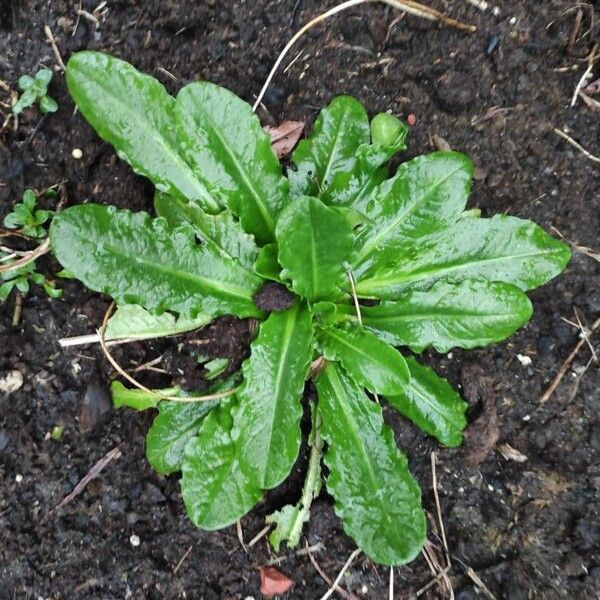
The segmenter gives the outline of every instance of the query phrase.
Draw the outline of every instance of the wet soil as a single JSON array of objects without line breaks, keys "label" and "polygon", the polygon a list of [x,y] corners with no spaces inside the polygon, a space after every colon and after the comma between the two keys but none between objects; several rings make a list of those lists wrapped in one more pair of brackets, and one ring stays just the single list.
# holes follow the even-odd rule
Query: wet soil
[{"label": "wet soil", "polygon": [[[61,350],[58,338],[95,331],[109,302],[74,282],[63,281],[64,298],[52,301],[36,289],[25,298],[18,327],[11,326],[15,298],[0,307],[0,377],[16,369],[25,381],[15,393],[0,392],[0,598],[259,598],[259,568],[272,558],[263,539],[245,554],[234,527],[220,532],[197,531],[186,518],[176,478],[154,474],[144,458],[144,437],[152,415],[112,409],[105,389],[112,372],[95,347]],[[396,13],[377,4],[355,8],[308,34],[296,49],[304,51],[285,74],[279,72],[265,99],[264,124],[275,125],[284,118],[313,120],[318,108],[338,93],[360,97],[371,113],[389,109],[403,118],[414,115],[409,149],[402,160],[433,149],[442,140],[473,157],[477,173],[471,202],[487,215],[502,212],[533,219],[582,245],[600,250],[600,167],[560,139],[552,129],[565,128],[585,147],[599,154],[600,114],[580,101],[571,108],[572,93],[587,65],[584,58],[599,39],[598,26],[590,32],[589,11],[584,10],[581,32],[566,50],[576,16],[571,1],[497,1],[484,13],[467,2],[457,0],[432,3],[478,28],[472,35]],[[530,323],[508,341],[488,349],[437,356],[428,352],[424,358],[463,392],[471,405],[467,442],[462,449],[444,450],[388,409],[384,413],[422,486],[425,508],[435,515],[429,453],[438,452],[437,475],[441,509],[453,565],[449,574],[457,599],[487,597],[466,571],[471,568],[496,598],[591,599],[600,596],[600,418],[598,408],[600,375],[586,344],[552,397],[542,405],[539,398],[578,340],[578,330],[563,319],[575,320],[575,310],[588,325],[600,316],[600,267],[593,259],[576,253],[565,275],[531,295],[536,312]],[[302,23],[332,1],[179,2],[172,0],[111,0],[98,28],[83,16],[76,27],[78,1],[0,0],[0,79],[15,89],[18,76],[56,63],[42,29],[49,24],[64,58],[83,48],[104,50],[125,59],[161,80],[172,92],[191,80],[206,79],[224,85],[252,102],[279,50]],[[0,140],[0,214],[5,215],[28,186],[40,190],[60,182],[68,205],[89,201],[110,203],[136,210],[151,208],[152,186],[132,172],[74,111],[59,73],[49,86],[60,110],[47,118],[28,110],[17,131],[5,131]],[[333,513],[332,501],[324,492],[314,505],[305,540],[324,547],[314,555],[325,572],[334,577],[354,547]],[[204,354],[241,360],[247,351],[248,327],[230,319],[212,326],[205,335]],[[359,598],[387,598],[388,571],[361,557],[351,567],[342,584]],[[319,598],[328,588],[306,556],[289,554],[277,567],[296,582],[288,598]],[[263,528],[265,514],[298,497],[305,463],[300,459],[291,479],[241,521],[246,541]],[[396,598],[410,598],[432,578],[424,558],[395,571]],[[62,509],[51,511],[102,456],[119,445],[121,452],[80,495]],[[165,349],[156,343],[136,344],[120,357],[129,368],[158,356]],[[506,443],[528,458],[522,462],[504,458],[497,450]],[[47,256],[38,263],[50,275],[59,267]],[[420,597],[449,597],[435,585]],[[65,427],[59,442],[47,435],[57,425]],[[99,2],[83,0],[82,8],[91,13]],[[430,541],[441,547],[432,524]],[[72,157],[74,147],[83,151],[81,160]]]}]

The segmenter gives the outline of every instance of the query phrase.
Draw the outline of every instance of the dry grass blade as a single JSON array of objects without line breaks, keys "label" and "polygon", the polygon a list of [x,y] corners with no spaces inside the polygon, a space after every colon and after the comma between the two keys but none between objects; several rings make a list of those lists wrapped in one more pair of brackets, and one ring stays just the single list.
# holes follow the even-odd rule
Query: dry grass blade
[{"label": "dry grass blade", "polygon": [[592,154],[577,142],[571,137],[562,131],[557,128],[554,128],[554,132],[561,137],[578,150],[585,156],[589,159],[595,162],[600,163],[600,158]]},{"label": "dry grass blade", "polygon": [[19,268],[31,263],[41,256],[50,251],[50,243],[47,238],[42,244],[32,251],[28,253],[21,258],[11,263],[0,265],[0,272],[8,272]]},{"label": "dry grass blade", "polygon": [[277,58],[253,106],[253,112],[260,105],[268,87],[272,81],[273,77],[283,60],[297,40],[304,35],[307,31],[328,18],[342,11],[362,4],[376,2],[382,3],[407,13],[423,18],[434,21],[438,21],[446,25],[471,32],[475,31],[475,27],[471,25],[467,25],[453,19],[436,10],[411,0],[348,0],[319,15],[307,23],[292,36]]},{"label": "dry grass blade", "polygon": [[574,249],[577,252],[584,255],[589,257],[598,262],[600,262],[600,253],[595,251],[591,248],[577,244],[571,241],[562,234],[556,227],[553,226],[550,228]]},{"label": "dry grass blade", "polygon": [[230,396],[236,393],[238,387],[216,393],[200,396],[194,396],[182,397],[166,395],[148,388],[139,382],[125,371],[117,362],[109,351],[104,336],[109,317],[114,309],[116,303],[112,302],[106,312],[101,327],[98,331],[99,342],[102,350],[106,358],[117,372],[128,381],[137,388],[145,392],[162,400],[184,403],[208,401],[222,399]]},{"label": "dry grass blade", "polygon": [[47,40],[50,44],[54,53],[56,60],[63,72],[66,71],[66,67],[64,63],[57,45],[56,41],[52,32],[49,26],[45,24],[44,30]]},{"label": "dry grass blade", "polygon": [[444,523],[443,523],[441,507],[437,487],[437,480],[436,465],[437,457],[435,452],[431,452],[430,458],[431,462],[432,478],[432,484],[436,506],[436,509],[438,521],[446,558],[446,565],[449,569],[451,566],[451,562],[445,531]]},{"label": "dry grass blade", "polygon": [[[324,572],[314,557],[307,543],[306,545],[306,552],[308,555],[311,562],[319,574],[323,579],[330,587],[328,593],[332,590],[346,600],[360,600],[354,595],[349,592],[332,581],[330,577]],[[321,600],[323,600],[324,596]]]},{"label": "dry grass blade", "polygon": [[562,365],[557,374],[549,386],[540,399],[540,403],[544,403],[551,397],[563,378],[571,364],[583,346],[588,343],[589,339],[598,327],[600,327],[600,318],[598,318],[587,332],[578,342]]},{"label": "dry grass blade", "polygon": [[51,512],[54,512],[62,508],[76,498],[92,480],[99,476],[99,475],[106,466],[115,459],[121,457],[121,449],[125,443],[121,443],[110,451],[94,464],[87,474],[79,481],[71,493],[70,493],[57,504]]}]

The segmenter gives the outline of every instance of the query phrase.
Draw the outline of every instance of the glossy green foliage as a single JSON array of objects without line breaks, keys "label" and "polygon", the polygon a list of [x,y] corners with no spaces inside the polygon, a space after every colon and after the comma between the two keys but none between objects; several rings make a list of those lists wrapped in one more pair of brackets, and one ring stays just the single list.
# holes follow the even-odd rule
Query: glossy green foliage
[{"label": "glossy green foliage", "polygon": [[330,327],[320,330],[318,334],[319,348],[323,356],[329,360],[339,362],[352,377],[355,381],[373,393],[382,394],[398,394],[406,387],[410,380],[410,374],[404,358],[399,352],[372,333],[357,325],[350,325],[342,329]]},{"label": "glossy green foliage", "polygon": [[53,73],[50,69],[42,68],[33,77],[26,75],[21,76],[18,81],[18,86],[23,92],[11,109],[14,115],[18,115],[26,108],[33,106],[37,100],[39,111],[43,114],[52,113],[58,111],[58,106],[55,100],[48,95],[47,90],[48,86],[51,81]]},{"label": "glossy green foliage", "polygon": [[293,308],[280,312],[273,312],[263,324],[256,340],[251,344],[251,356],[243,365],[244,382],[238,394],[241,405],[236,425],[242,454],[240,459],[256,483],[263,489],[273,488],[287,477],[298,455],[301,440],[300,423],[302,412],[300,400],[312,355],[311,349],[312,333],[311,315],[307,307],[298,304]]},{"label": "glossy green foliage", "polygon": [[498,215],[490,219],[478,218],[466,218],[438,231],[418,237],[414,240],[402,241],[383,250],[359,267],[360,281],[356,287],[360,296],[384,299],[393,299],[404,290],[428,285],[444,278],[455,283],[469,278],[480,277],[512,284],[523,290],[528,290],[541,286],[560,273],[569,261],[570,253],[568,246],[552,237],[532,222],[504,215]]},{"label": "glossy green foliage", "polygon": [[352,247],[352,229],[346,218],[336,211],[326,206],[316,198],[308,196],[300,196],[284,210],[278,223],[276,232],[279,250],[278,261],[283,268],[282,277],[290,280],[293,290],[310,301],[334,300],[341,295],[340,287],[347,279],[345,272],[345,262],[348,258]]},{"label": "glossy green foliage", "polygon": [[396,447],[391,429],[384,424],[381,407],[367,397],[358,384],[339,367],[330,364],[318,378],[319,409],[323,418],[322,434],[328,445],[324,460],[330,472],[326,487],[336,500],[335,509],[345,528],[367,555],[377,562],[388,565],[402,564],[415,558],[424,542],[426,528],[419,487],[409,472],[406,458]]},{"label": "glossy green foliage", "polygon": [[182,466],[182,493],[188,514],[195,525],[208,530],[218,529],[233,524],[253,507],[262,498],[262,492],[252,477],[241,467],[240,463],[243,453],[238,441],[233,424],[238,408],[235,404],[230,401],[224,403],[209,414],[203,422],[198,434],[189,441],[185,449],[185,456]]},{"label": "glossy green foliage", "polygon": [[126,62],[102,53],[85,51],[73,54],[68,63],[66,75],[67,86],[80,111],[101,137],[114,146],[120,158],[128,162],[136,172],[146,176],[154,183],[158,190],[199,202],[207,211],[218,212],[221,207],[184,158],[180,147],[190,143],[174,126],[176,101],[157,80],[150,76],[142,74]]},{"label": "glossy green foliage", "polygon": [[[107,337],[136,339],[189,331],[224,313],[258,320],[249,355],[234,379],[216,386],[228,396],[224,399],[182,403],[113,384],[115,404],[159,411],[147,437],[147,459],[160,473],[182,472],[182,493],[189,516],[197,526],[211,530],[232,524],[289,475],[300,453],[304,382],[311,376],[316,383],[308,470],[301,497],[267,518],[275,527],[270,537],[273,546],[296,545],[321,485],[321,458],[328,467],[327,485],[345,529],[369,557],[385,565],[399,565],[416,557],[425,539],[425,520],[418,487],[372,393],[447,447],[459,445],[466,422],[466,404],[448,382],[397,348],[446,350],[482,346],[505,339],[531,318],[531,304],[524,292],[547,282],[564,268],[569,258],[568,247],[530,222],[507,216],[481,218],[478,208],[466,209],[473,173],[470,160],[457,152],[439,152],[405,161],[390,178],[387,161],[404,148],[409,129],[391,114],[378,114],[371,120],[358,100],[338,96],[316,118],[313,134],[298,145],[286,178],[250,106],[230,92],[209,83],[192,83],[172,98],[158,82],[121,61],[101,54],[85,52],[72,56],[67,71],[68,87],[85,117],[133,168],[156,184],[155,208],[159,218],[93,205],[68,208],[55,217],[50,231],[53,251],[65,268],[89,287],[113,296],[120,307],[107,328]],[[229,366],[228,360],[201,358],[211,380]],[[173,388],[166,392],[181,395],[198,392]]]},{"label": "glossy green foliage", "polygon": [[388,343],[398,346],[407,346],[417,353],[432,345],[438,352],[446,352],[454,347],[470,348],[488,345],[506,338],[528,321],[532,313],[531,303],[526,295],[514,285],[482,279],[468,279],[456,284],[441,280],[424,289],[409,289],[398,294],[393,301],[384,301],[375,306],[367,306],[361,309],[363,324]]},{"label": "glossy green foliage", "polygon": [[438,376],[431,368],[421,365],[412,357],[405,357],[411,375],[410,382],[398,396],[387,396],[388,403],[399,411],[424,431],[437,439],[443,444],[450,447],[458,446],[462,440],[462,432],[467,423],[465,416],[467,405],[445,379]]},{"label": "glossy green foliage", "polygon": [[18,229],[20,234],[33,239],[37,239],[45,237],[47,233],[44,226],[52,217],[52,211],[41,209],[36,209],[36,197],[33,190],[28,189],[23,193],[22,202],[15,204],[12,211],[5,217],[3,222],[5,227],[9,229]]},{"label": "glossy green foliage", "polygon": [[288,181],[283,177],[281,166],[271,147],[270,137],[262,129],[258,119],[247,104],[230,91],[211,83],[203,82],[188,85],[179,92],[176,103],[177,130],[182,132],[182,150],[197,176],[201,178],[209,189],[218,190],[219,197],[225,197],[228,207],[240,221],[247,232],[253,234],[259,243],[266,243],[274,240],[276,220],[283,207],[289,187]]},{"label": "glossy green foliage", "polygon": [[133,213],[99,205],[88,204],[65,209],[53,222],[49,233],[53,250],[62,265],[90,288],[110,295],[120,303],[138,304],[157,313],[172,310],[192,319],[203,313],[215,316],[231,313],[243,317],[260,315],[260,311],[253,305],[252,297],[259,287],[260,279],[242,268],[240,264],[218,252],[212,244],[196,245],[193,229],[187,224],[172,229],[164,219],[152,219],[145,213]]}]

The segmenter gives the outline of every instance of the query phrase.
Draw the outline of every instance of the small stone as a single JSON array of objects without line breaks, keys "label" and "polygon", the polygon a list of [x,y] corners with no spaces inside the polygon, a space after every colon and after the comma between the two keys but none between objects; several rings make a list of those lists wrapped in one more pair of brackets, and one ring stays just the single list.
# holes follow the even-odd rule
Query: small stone
[{"label": "small stone", "polygon": [[520,354],[517,354],[517,358],[523,367],[524,366],[528,366],[532,364],[532,360],[529,356]]},{"label": "small stone", "polygon": [[23,480],[23,475],[21,474],[16,474],[15,478],[15,482],[18,484],[20,484]]},{"label": "small stone", "polygon": [[83,156],[83,152],[82,150],[78,148],[74,148],[72,151],[72,157],[77,160],[81,159]]},{"label": "small stone", "polygon": [[140,537],[138,535],[134,534],[132,534],[129,539],[130,543],[132,547],[139,547],[141,543]]},{"label": "small stone", "polygon": [[79,417],[82,430],[88,432],[93,431],[105,421],[111,412],[112,406],[110,395],[106,385],[103,381],[96,379],[88,385],[81,407]]},{"label": "small stone", "polygon": [[24,382],[23,375],[17,370],[13,370],[8,372],[2,377],[0,377],[0,391],[8,395],[20,389]]}]

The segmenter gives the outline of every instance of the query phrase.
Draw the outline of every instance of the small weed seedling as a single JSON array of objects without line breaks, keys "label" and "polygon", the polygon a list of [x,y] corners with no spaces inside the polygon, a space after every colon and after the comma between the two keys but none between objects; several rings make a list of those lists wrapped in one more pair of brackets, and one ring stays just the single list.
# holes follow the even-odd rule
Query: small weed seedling
[{"label": "small weed seedling", "polygon": [[23,93],[12,107],[12,112],[16,115],[20,114],[24,109],[33,106],[37,100],[39,109],[42,114],[57,112],[58,106],[56,101],[47,94],[47,89],[53,74],[50,69],[42,68],[34,76],[24,75],[18,79],[18,84]]},{"label": "small weed seedling", "polygon": [[[55,287],[54,283],[46,278],[43,274],[36,271],[35,261],[27,262],[21,266],[10,268],[12,264],[16,263],[20,253],[4,248],[0,250],[0,278],[3,282],[0,286],[0,301],[5,301],[11,292],[15,288],[24,295],[28,293],[31,283],[41,285],[50,297],[57,298],[62,295],[62,290]],[[40,209],[36,209],[36,197],[34,191],[29,189],[24,192],[22,203],[17,203],[12,210],[4,219],[4,226],[19,233],[21,237],[27,238],[38,243],[43,243],[47,238],[47,231],[45,226],[52,217],[52,211]]]},{"label": "small weed seedling", "polygon": [[[174,99],[159,82],[122,61],[100,53],[82,52],[71,57],[66,73],[68,88],[82,114],[133,168],[155,182],[157,217],[93,204],[72,207],[55,216],[50,229],[51,246],[61,265],[91,289],[113,296],[120,310],[144,313],[147,319],[192,319],[202,322],[227,314],[261,321],[248,358],[234,379],[215,386],[226,399],[185,402],[185,392],[168,399],[113,383],[114,404],[159,410],[147,438],[147,457],[159,473],[182,471],[182,494],[190,518],[198,527],[213,530],[233,524],[289,475],[299,455],[305,382],[314,381],[309,466],[301,499],[269,517],[277,525],[270,538],[274,546],[296,544],[321,484],[321,457],[328,468],[327,486],[346,531],[370,558],[385,565],[398,565],[414,559],[424,543],[426,528],[419,488],[381,415],[385,402],[447,447],[459,445],[465,425],[465,403],[446,381],[397,346],[417,353],[431,347],[439,351],[483,346],[505,339],[528,321],[533,307],[524,292],[548,282],[565,268],[570,256],[568,247],[529,221],[503,215],[481,219],[477,210],[465,210],[472,179],[470,159],[456,152],[437,152],[404,162],[390,178],[387,165],[390,158],[405,148],[406,126],[389,114],[379,114],[370,123],[362,104],[350,97],[337,97],[318,115],[312,135],[298,145],[286,177],[251,107],[228,90],[206,82],[187,84]],[[279,303],[269,301],[272,289],[278,290]]]}]

